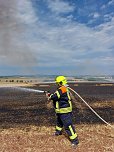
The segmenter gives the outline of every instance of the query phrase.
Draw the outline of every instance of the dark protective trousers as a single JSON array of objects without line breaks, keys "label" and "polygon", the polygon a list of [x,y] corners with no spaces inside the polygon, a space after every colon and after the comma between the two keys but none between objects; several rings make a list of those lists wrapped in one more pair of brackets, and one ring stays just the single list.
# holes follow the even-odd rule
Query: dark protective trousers
[{"label": "dark protective trousers", "polygon": [[57,114],[59,113],[56,114],[57,118],[57,120],[56,131],[57,131],[61,132],[63,127],[64,127],[70,139],[71,140],[72,140],[76,139],[77,135],[75,129],[73,125],[72,118],[72,113],[70,112],[71,113]]}]

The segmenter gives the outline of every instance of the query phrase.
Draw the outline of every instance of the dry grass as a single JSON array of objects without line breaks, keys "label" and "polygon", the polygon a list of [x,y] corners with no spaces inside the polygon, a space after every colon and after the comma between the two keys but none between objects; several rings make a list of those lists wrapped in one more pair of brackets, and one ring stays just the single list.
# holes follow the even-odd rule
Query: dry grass
[{"label": "dry grass", "polygon": [[92,106],[94,108],[100,107],[98,108],[111,107],[114,103],[114,101],[106,101],[102,102],[96,101],[98,102],[92,103],[89,105]]},{"label": "dry grass", "polygon": [[51,152],[49,151],[58,152],[76,152],[97,152],[95,151],[102,152],[114,152],[114,131],[110,130],[112,129],[107,126],[103,125],[93,125],[81,124],[83,125],[78,125],[76,126],[80,142],[78,146],[74,149],[72,148],[70,142],[64,134],[58,137],[53,136],[54,131],[54,127],[47,127],[43,126],[41,127],[33,126],[29,126],[24,128],[19,128],[11,129],[13,128],[2,130],[0,132],[0,151],[3,152]]},{"label": "dry grass", "polygon": [[106,83],[102,84],[96,84],[96,86],[114,86],[114,84],[109,83]]},{"label": "dry grass", "polygon": [[34,84],[26,83],[17,83],[19,84],[15,83],[0,83],[0,87],[12,87],[23,86],[30,87],[34,86]]}]

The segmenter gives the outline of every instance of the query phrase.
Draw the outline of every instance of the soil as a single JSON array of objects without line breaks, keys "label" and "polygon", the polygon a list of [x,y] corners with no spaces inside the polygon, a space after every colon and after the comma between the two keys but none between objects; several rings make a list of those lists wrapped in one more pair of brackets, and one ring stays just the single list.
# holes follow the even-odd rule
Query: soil
[{"label": "soil", "polygon": [[[91,112],[88,108],[80,99],[76,97],[73,93],[71,94],[73,102],[73,122],[77,132],[79,138],[80,144],[76,147],[72,147],[70,142],[65,131],[63,129],[63,135],[55,137],[54,135],[56,120],[55,114],[52,103],[48,102],[44,94],[40,93],[29,92],[25,92],[18,90],[5,87],[5,88],[0,87],[0,152],[51,152],[49,151],[56,152],[100,152],[114,152],[114,129],[113,129],[105,124]],[[77,85],[73,84],[69,86],[79,93],[100,116],[108,122],[114,127],[114,85],[98,85],[95,83],[82,83]],[[54,84],[50,84],[46,85],[39,84],[37,85],[29,87],[31,88],[45,90],[52,92],[56,91],[56,87]]]}]

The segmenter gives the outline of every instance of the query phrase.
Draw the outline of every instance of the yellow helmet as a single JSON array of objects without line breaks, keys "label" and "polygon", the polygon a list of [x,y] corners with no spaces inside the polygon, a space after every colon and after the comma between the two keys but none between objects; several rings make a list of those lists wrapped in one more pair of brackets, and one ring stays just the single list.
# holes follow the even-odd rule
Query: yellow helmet
[{"label": "yellow helmet", "polygon": [[65,77],[63,76],[57,76],[55,80],[56,83],[60,85],[66,85],[67,83],[67,81]]}]

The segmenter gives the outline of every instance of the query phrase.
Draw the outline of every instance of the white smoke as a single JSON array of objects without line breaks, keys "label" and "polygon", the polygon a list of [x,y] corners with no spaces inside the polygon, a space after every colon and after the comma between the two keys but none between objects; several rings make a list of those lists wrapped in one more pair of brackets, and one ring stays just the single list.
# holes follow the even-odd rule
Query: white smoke
[{"label": "white smoke", "polygon": [[3,61],[3,64],[8,64],[12,66],[17,66],[26,68],[27,67],[32,67],[35,65],[37,65],[37,60],[31,49],[28,44],[26,40],[27,38],[27,34],[28,30],[26,25],[32,24],[36,19],[33,11],[31,5],[30,1],[26,0],[7,0],[3,1],[4,0],[0,1],[0,60]]}]

